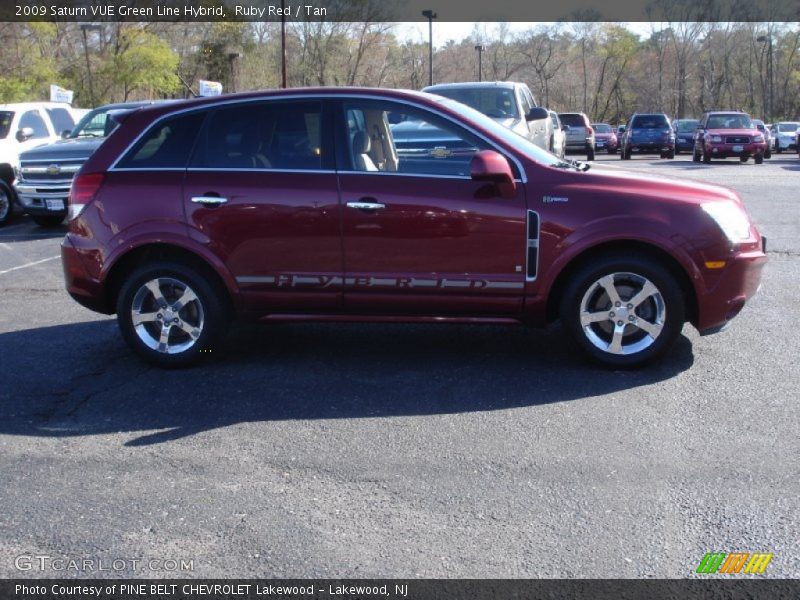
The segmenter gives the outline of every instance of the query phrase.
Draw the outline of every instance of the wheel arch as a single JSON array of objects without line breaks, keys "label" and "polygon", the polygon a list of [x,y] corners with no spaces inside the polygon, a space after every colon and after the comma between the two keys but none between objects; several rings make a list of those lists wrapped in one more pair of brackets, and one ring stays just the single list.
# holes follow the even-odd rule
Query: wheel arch
[{"label": "wheel arch", "polygon": [[681,289],[685,302],[686,319],[691,322],[695,322],[698,314],[698,304],[696,291],[689,274],[677,259],[664,249],[654,244],[638,240],[615,240],[604,242],[585,248],[573,257],[559,272],[553,281],[548,294],[546,312],[546,318],[549,323],[558,319],[559,308],[563,294],[571,277],[587,263],[602,256],[615,255],[629,255],[633,252],[650,258],[665,266],[675,278]]},{"label": "wheel arch", "polygon": [[211,284],[218,291],[226,313],[232,317],[236,314],[236,305],[234,299],[238,290],[230,286],[220,274],[216,268],[200,255],[187,248],[178,245],[162,242],[135,246],[116,258],[105,276],[106,306],[114,312],[119,294],[126,277],[137,268],[143,265],[156,260],[178,262],[198,270]]}]

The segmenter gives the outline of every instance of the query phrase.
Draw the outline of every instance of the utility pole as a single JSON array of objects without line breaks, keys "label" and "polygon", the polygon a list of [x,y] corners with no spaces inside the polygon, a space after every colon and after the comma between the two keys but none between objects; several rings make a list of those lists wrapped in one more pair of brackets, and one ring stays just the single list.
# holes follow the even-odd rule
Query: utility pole
[{"label": "utility pole", "polygon": [[429,85],[433,85],[432,68],[433,55],[432,34],[432,20],[439,16],[435,12],[429,9],[422,11],[422,15],[426,17],[429,21]]},{"label": "utility pole", "polygon": [[478,55],[478,81],[481,82],[482,80],[482,54],[485,48],[481,45],[475,45],[475,49]]}]

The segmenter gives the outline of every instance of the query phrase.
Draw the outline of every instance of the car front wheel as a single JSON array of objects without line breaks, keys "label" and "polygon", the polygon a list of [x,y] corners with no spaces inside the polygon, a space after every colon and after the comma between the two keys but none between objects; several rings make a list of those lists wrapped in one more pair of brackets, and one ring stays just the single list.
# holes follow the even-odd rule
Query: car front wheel
[{"label": "car front wheel", "polygon": [[633,368],[641,366],[664,354],[673,344],[681,332],[685,316],[684,299],[680,287],[671,273],[657,262],[646,256],[610,255],[587,264],[580,269],[567,287],[561,302],[560,316],[563,324],[580,347],[589,357],[607,367],[616,368]]},{"label": "car front wheel", "polygon": [[208,353],[221,340],[226,328],[226,318],[219,295],[204,277],[192,267],[180,263],[161,262],[141,267],[133,272],[125,281],[118,296],[117,309],[118,324],[125,340],[138,355],[157,366],[168,368],[187,366]]}]

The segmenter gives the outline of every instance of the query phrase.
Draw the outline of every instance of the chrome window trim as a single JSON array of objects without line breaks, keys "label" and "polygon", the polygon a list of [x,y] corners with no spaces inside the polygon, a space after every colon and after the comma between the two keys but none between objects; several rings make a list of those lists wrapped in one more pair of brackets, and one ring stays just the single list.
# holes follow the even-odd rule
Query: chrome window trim
[{"label": "chrome window trim", "polygon": [[[247,104],[259,102],[278,102],[282,100],[288,100],[331,101],[352,99],[369,100],[381,100],[404,104],[423,110],[429,111],[459,127],[466,129],[500,153],[514,161],[520,173],[519,182],[527,183],[526,173],[520,160],[512,153],[506,150],[466,123],[455,119],[451,116],[427,105],[404,98],[396,98],[379,95],[355,94],[331,94],[319,93],[309,94],[305,93],[242,99],[238,98],[225,99],[195,107],[185,108],[165,114],[159,117],[135,137],[132,141],[118,156],[106,171],[123,170],[116,166],[130,151],[135,144],[163,120],[187,113],[214,109],[233,104]],[[148,171],[169,169],[167,168],[157,168],[153,169],[129,167],[125,170]]]}]

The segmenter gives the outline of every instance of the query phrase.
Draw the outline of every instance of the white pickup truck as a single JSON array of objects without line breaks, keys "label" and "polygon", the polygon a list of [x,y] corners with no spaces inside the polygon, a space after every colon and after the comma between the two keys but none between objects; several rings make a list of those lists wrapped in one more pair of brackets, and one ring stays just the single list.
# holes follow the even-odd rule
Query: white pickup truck
[{"label": "white pickup truck", "polygon": [[72,131],[78,117],[78,112],[67,104],[50,102],[31,102],[27,103],[0,104],[0,226],[6,223],[11,216],[15,197],[13,186],[16,171],[19,166],[19,154],[24,151],[41,145],[51,143],[61,138],[64,131]]}]

